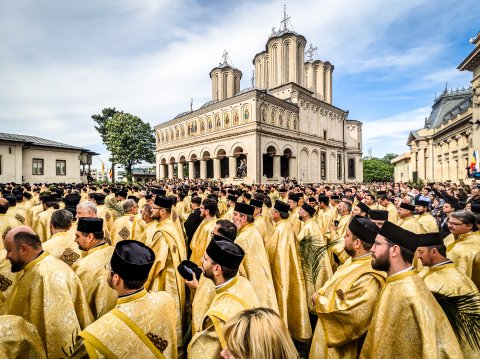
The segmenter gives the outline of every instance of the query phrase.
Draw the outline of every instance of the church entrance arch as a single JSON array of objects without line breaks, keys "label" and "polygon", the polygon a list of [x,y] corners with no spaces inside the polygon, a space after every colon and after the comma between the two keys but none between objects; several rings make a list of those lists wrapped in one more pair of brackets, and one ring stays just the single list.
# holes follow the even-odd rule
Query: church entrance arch
[{"label": "church entrance arch", "polygon": [[220,163],[220,176],[221,178],[225,178],[229,176],[229,161],[227,156],[226,155],[226,151],[222,149],[221,149],[217,151],[217,158],[219,159]]},{"label": "church entrance arch", "polygon": [[291,149],[287,148],[286,148],[283,153],[283,155],[281,158],[281,176],[285,178],[290,177],[290,165],[289,167],[290,162],[290,158],[292,158],[293,154]]},{"label": "church entrance arch", "polygon": [[276,150],[274,146],[269,146],[267,149],[267,153],[263,154],[263,175],[268,178],[273,178],[274,174],[273,167],[274,156],[276,155]]},{"label": "church entrance arch", "polygon": [[210,152],[206,151],[205,151],[203,155],[203,159],[206,163],[206,178],[212,178],[214,177],[213,166],[213,160],[211,157]]},{"label": "church entrance arch", "polygon": [[240,178],[242,178],[247,176],[247,157],[243,152],[243,148],[239,146],[236,146],[233,152],[233,156],[236,160],[236,170],[235,177]]}]

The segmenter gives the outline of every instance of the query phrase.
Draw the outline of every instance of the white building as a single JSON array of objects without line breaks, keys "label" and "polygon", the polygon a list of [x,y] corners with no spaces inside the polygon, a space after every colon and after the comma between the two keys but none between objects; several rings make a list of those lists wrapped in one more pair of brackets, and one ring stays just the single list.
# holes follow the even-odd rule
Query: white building
[{"label": "white building", "polygon": [[33,136],[17,135],[4,133],[0,133],[0,183],[12,182],[19,183],[27,182],[32,183],[53,183],[57,182],[76,183],[87,180],[86,176],[90,168],[93,156],[98,154],[89,150]]},{"label": "white building", "polygon": [[[347,119],[349,112],[332,105],[332,77],[334,66],[328,62],[323,62],[314,58],[314,49],[310,48],[305,62],[305,37],[289,29],[285,18],[281,30],[272,33],[267,42],[265,50],[255,55],[253,59],[255,70],[255,86],[239,91],[242,72],[231,65],[225,53],[222,63],[210,72],[212,83],[212,99],[197,110],[181,113],[173,119],[155,126],[157,145],[156,154],[157,178],[225,178],[227,182],[274,183],[285,177],[295,178],[304,182],[322,182],[337,183],[363,180],[362,149],[362,122]],[[240,175],[239,167],[246,165],[246,174]]]}]

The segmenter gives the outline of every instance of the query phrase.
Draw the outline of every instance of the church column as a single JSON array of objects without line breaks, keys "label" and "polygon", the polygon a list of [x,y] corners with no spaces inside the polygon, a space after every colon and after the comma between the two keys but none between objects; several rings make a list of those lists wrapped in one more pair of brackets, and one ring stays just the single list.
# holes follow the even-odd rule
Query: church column
[{"label": "church column", "polygon": [[180,162],[177,164],[178,178],[180,179],[184,179],[184,162]]},{"label": "church column", "polygon": [[169,163],[168,166],[168,178],[170,179],[174,178],[174,165],[173,163]]},{"label": "church column", "polygon": [[166,177],[165,174],[165,166],[164,164],[160,164],[159,167],[159,177],[160,179],[164,179]]},{"label": "church column", "polygon": [[207,164],[206,160],[202,159],[201,161],[200,159],[200,178],[202,179],[206,179],[207,177]]},{"label": "church column", "polygon": [[281,160],[280,156],[276,155],[274,156],[273,157],[273,178],[275,179],[279,179],[281,175],[280,170],[281,164]]},{"label": "church column", "polygon": [[188,163],[189,175],[189,179],[194,179],[195,177],[195,170],[194,161],[189,161]]},{"label": "church column", "polygon": [[230,178],[234,178],[236,177],[237,167],[237,161],[236,157],[232,156],[230,157],[229,158],[229,176]]},{"label": "church column", "polygon": [[220,159],[218,158],[214,158],[213,161],[213,176],[216,180],[217,179],[221,178],[221,168]]},{"label": "church column", "polygon": [[289,160],[289,177],[290,179],[298,177],[297,176],[297,165],[296,158],[294,157],[290,157]]},{"label": "church column", "polygon": [[416,146],[412,144],[411,147],[411,159],[410,163],[411,173],[410,178],[413,182],[413,173],[416,172],[418,177],[417,166],[417,148]]},{"label": "church column", "polygon": [[422,146],[418,151],[418,178],[423,181],[424,179],[425,181],[425,148]]}]

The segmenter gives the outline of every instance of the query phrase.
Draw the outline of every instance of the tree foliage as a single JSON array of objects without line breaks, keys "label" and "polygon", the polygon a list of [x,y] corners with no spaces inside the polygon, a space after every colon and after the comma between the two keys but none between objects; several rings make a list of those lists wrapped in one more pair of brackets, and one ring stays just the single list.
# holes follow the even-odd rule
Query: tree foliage
[{"label": "tree foliage", "polygon": [[365,182],[384,181],[389,181],[393,179],[394,170],[394,166],[389,162],[398,155],[392,153],[388,153],[382,158],[371,157],[363,159],[363,177]]},{"label": "tree foliage", "polygon": [[[111,117],[106,116],[106,120],[99,126],[104,132],[103,138],[108,151],[110,151],[116,162],[124,166],[127,173],[127,179],[130,181],[132,177],[132,170],[133,166],[144,161],[150,163],[155,162],[154,149],[155,151],[155,141],[154,132],[149,123],[143,122],[140,118],[127,113],[117,112]],[[102,110],[102,115],[109,115]],[[112,109],[103,109],[107,111]]]},{"label": "tree foliage", "polygon": [[99,126],[94,126],[97,131],[101,136],[103,143],[106,144],[106,124],[108,120],[112,118],[115,114],[119,113],[123,113],[122,111],[118,111],[114,108],[103,108],[101,114],[92,115],[91,117],[98,125]]}]

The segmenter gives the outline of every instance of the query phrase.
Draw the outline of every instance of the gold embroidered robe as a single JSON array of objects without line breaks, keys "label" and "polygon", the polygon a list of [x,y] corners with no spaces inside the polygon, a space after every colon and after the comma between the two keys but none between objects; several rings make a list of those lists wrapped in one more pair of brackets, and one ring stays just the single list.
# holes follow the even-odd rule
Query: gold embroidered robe
[{"label": "gold embroidered robe", "polygon": [[303,226],[303,222],[301,221],[299,217],[299,213],[300,207],[297,206],[292,210],[290,215],[288,219],[291,224],[295,234],[298,238],[299,233]]},{"label": "gold embroidered robe", "polygon": [[[321,267],[317,277],[314,283],[309,282],[304,274],[305,281],[306,293],[307,304],[310,312],[315,314],[315,308],[310,299],[313,294],[316,290],[316,288],[321,288],[324,284],[333,274],[331,263],[328,255],[324,255],[323,257],[319,259],[321,262]],[[326,244],[320,229],[317,223],[314,218],[311,218],[305,222],[303,227],[300,233],[298,239],[300,243],[305,237],[310,236],[314,238],[314,244],[317,246],[322,246]],[[302,268],[305,275],[305,270],[303,261],[302,264]]]},{"label": "gold embroidered robe", "polygon": [[234,209],[233,205],[232,207],[230,207],[227,211],[221,218],[221,219],[225,220],[232,221]]},{"label": "gold embroidered robe", "polygon": [[258,298],[260,306],[270,308],[274,310],[278,313],[278,304],[273,283],[269,259],[265,249],[263,240],[256,226],[252,222],[238,231],[235,243],[241,247],[245,251],[245,256],[242,262],[246,277],[250,282],[253,287]]},{"label": "gold embroidered robe", "polygon": [[155,261],[151,269],[147,280],[145,284],[145,289],[152,292],[164,291],[172,295],[175,300],[176,315],[178,319],[177,324],[177,339],[178,343],[177,347],[179,356],[183,355],[182,348],[184,311],[185,307],[185,285],[184,280],[178,272],[177,267],[184,258],[184,246],[182,249],[182,241],[179,237],[176,227],[170,218],[166,218],[156,226],[156,231],[151,241],[147,241],[146,245],[153,249],[155,256]]},{"label": "gold embroidered robe", "polygon": [[274,231],[270,232],[266,221],[262,214],[256,216],[254,222],[254,224],[260,233],[262,237],[263,242],[265,243],[266,241],[273,232]]},{"label": "gold embroidered robe", "polygon": [[11,265],[10,261],[6,257],[7,253],[6,249],[0,249],[0,307],[5,301],[8,296],[14,287],[18,277],[18,273],[11,273]]},{"label": "gold embroidered robe", "polygon": [[477,231],[471,232],[458,236],[453,243],[450,243],[447,247],[447,257],[451,259],[455,264],[457,268],[474,282],[477,288],[480,288],[480,232]]},{"label": "gold embroidered robe", "polygon": [[[168,359],[177,359],[176,315],[174,300],[170,294],[162,292],[149,293],[144,289],[139,292],[126,296],[118,298],[116,308],[106,314],[83,330],[79,335],[83,340],[83,344],[91,359],[95,358],[144,359],[156,358],[149,346],[153,346],[162,353]],[[143,335],[143,339],[135,333],[138,329]],[[130,321],[134,322],[133,326]]]},{"label": "gold embroidered robe", "polygon": [[400,219],[398,215],[398,210],[396,206],[393,203],[389,202],[387,206],[388,207],[378,206],[382,208],[378,208],[389,211],[388,212],[388,221],[389,221],[395,224],[400,225],[397,223]]},{"label": "gold embroidered robe", "polygon": [[4,241],[8,231],[11,229],[21,225],[21,224],[18,220],[11,216],[6,214],[0,214],[0,249],[4,249]]},{"label": "gold embroidered robe", "polygon": [[0,315],[0,358],[17,359],[22,359],[26,358],[31,359],[46,359],[45,351],[41,339],[35,326],[19,316],[11,315]]},{"label": "gold embroidered robe", "polygon": [[422,226],[421,225],[415,217],[411,216],[411,217],[404,218],[400,218],[397,222],[397,226],[414,233],[416,234],[420,234],[425,233]]},{"label": "gold embroidered robe", "polygon": [[359,358],[463,358],[462,352],[449,322],[442,309],[415,270],[411,270],[406,272],[398,273],[387,278],[386,283],[378,299],[370,326]]},{"label": "gold embroidered robe", "polygon": [[305,294],[305,285],[299,256],[297,251],[295,234],[291,225],[287,219],[282,219],[276,223],[276,229],[265,244],[271,267],[273,280],[279,308],[279,314],[284,321],[292,336],[296,339],[302,341],[307,341],[311,338],[312,332],[308,312],[308,307]]},{"label": "gold embroidered robe", "polygon": [[[454,263],[450,263],[429,267],[423,267],[423,271],[418,274],[424,281],[428,289],[433,293],[438,292],[443,294],[455,296],[464,295],[471,293],[478,292],[478,290],[473,282],[464,274],[457,269]],[[473,350],[465,341],[465,344],[460,344],[463,355],[465,359],[474,359],[480,357],[480,352]]]},{"label": "gold embroidered robe", "polygon": [[208,359],[219,358],[220,352],[225,346],[225,340],[222,333],[223,327],[228,319],[244,309],[250,309],[258,306],[258,299],[253,288],[247,279],[237,275],[231,281],[221,288],[216,289],[216,294],[213,301],[202,322],[201,330],[194,335],[188,347],[188,358],[196,359],[197,358]]},{"label": "gold embroidered robe", "polygon": [[56,210],[52,207],[49,208],[42,212],[35,218],[33,222],[32,229],[37,233],[40,238],[41,242],[45,242],[49,238],[51,237],[50,226],[50,222],[52,214]]},{"label": "gold embroidered robe", "polygon": [[114,248],[107,243],[104,243],[87,251],[85,256],[74,263],[72,268],[81,280],[85,293],[86,299],[94,318],[97,319],[112,309],[115,305],[117,298],[117,292],[108,285],[107,280],[109,273],[105,266],[106,264],[110,263]]},{"label": "gold embroidered robe", "polygon": [[192,335],[194,335],[201,330],[202,325],[202,321],[212,302],[216,294],[215,287],[213,281],[207,278],[202,274],[199,280],[197,277],[199,284],[195,291],[193,300],[192,305]]},{"label": "gold embroidered robe", "polygon": [[6,214],[16,219],[23,225],[28,225],[27,218],[27,211],[21,208],[17,205],[16,206],[10,207],[8,209]]},{"label": "gold embroidered robe", "polygon": [[319,319],[316,325],[309,358],[313,359],[328,358],[332,359],[336,358],[351,359],[357,358],[360,352],[362,341],[367,331],[371,321],[378,296],[385,281],[385,273],[373,270],[371,266],[372,255],[353,259],[347,264],[341,265],[329,280],[317,291],[320,295],[317,299],[315,308]]},{"label": "gold embroidered robe", "polygon": [[332,254],[331,259],[332,265],[334,264],[333,253],[335,253],[339,259],[340,263],[344,263],[350,257],[344,250],[345,241],[344,237],[352,216],[351,214],[347,214],[339,217],[339,223],[336,230],[332,231],[325,236],[328,241],[332,241],[337,240],[338,242],[329,249],[330,253]]},{"label": "gold embroidered robe", "polygon": [[416,218],[423,230],[423,233],[438,233],[438,226],[437,222],[433,216],[429,213],[422,213],[424,214],[414,216],[416,217]]},{"label": "gold embroidered robe", "polygon": [[214,217],[207,220],[205,219],[203,220],[197,229],[194,234],[191,242],[190,247],[192,251],[191,255],[190,260],[199,266],[201,266],[201,258],[204,254],[207,247],[211,239],[211,234],[215,226],[216,220]]},{"label": "gold embroidered robe", "polygon": [[226,199],[220,198],[218,202],[218,210],[219,212],[218,217],[220,218],[227,212],[228,208],[227,204],[225,200]]},{"label": "gold embroidered robe", "polygon": [[125,214],[114,221],[110,234],[110,239],[113,245],[123,240],[134,239],[144,231],[144,227],[140,222],[144,222],[141,220],[139,221],[136,215],[130,214]]},{"label": "gold embroidered robe", "polygon": [[67,264],[43,252],[40,256],[25,266],[19,277],[18,281],[3,306],[1,314],[18,315],[36,326],[43,343],[48,358],[65,358],[64,352],[69,353],[74,344],[73,340],[78,333],[92,321],[91,313],[88,306],[80,280]]},{"label": "gold embroidered robe", "polygon": [[108,233],[111,233],[113,225],[115,221],[112,211],[103,204],[104,205],[97,205],[97,217],[103,219],[105,224],[106,230],[107,228]]},{"label": "gold embroidered robe", "polygon": [[146,223],[144,231],[142,232],[135,238],[134,239],[141,242],[145,244],[147,243],[147,240],[151,240],[156,231],[156,227],[158,223],[156,220],[153,221],[149,223]]},{"label": "gold embroidered robe", "polygon": [[27,223],[32,229],[33,227],[33,223],[36,218],[40,212],[41,213],[44,209],[43,204],[38,204],[32,207],[27,210]]},{"label": "gold embroidered robe", "polygon": [[47,241],[42,244],[42,248],[48,253],[54,257],[59,259],[63,261],[71,267],[76,261],[80,259],[82,255],[77,243],[76,243],[72,237],[70,232],[66,231],[58,232],[52,235]]}]

